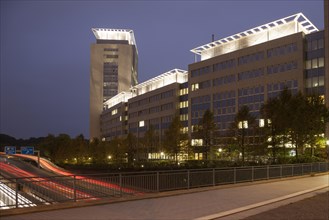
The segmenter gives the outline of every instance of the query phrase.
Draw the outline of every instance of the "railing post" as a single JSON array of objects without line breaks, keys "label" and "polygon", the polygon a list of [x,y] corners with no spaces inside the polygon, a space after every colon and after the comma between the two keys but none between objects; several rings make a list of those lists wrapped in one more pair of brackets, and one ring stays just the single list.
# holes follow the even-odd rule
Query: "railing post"
[{"label": "railing post", "polygon": [[292,164],[292,176],[294,176],[294,164]]},{"label": "railing post", "polygon": [[304,173],[304,164],[302,164],[302,176]]},{"label": "railing post", "polygon": [[156,179],[157,189],[157,193],[158,191],[159,193],[160,189],[159,183],[160,185],[159,176],[159,171],[157,171],[156,174]]},{"label": "railing post", "polygon": [[254,179],[254,170],[255,172],[254,166],[251,167],[252,175],[252,180],[251,180],[253,183]]},{"label": "railing post", "polygon": [[234,185],[236,182],[236,167],[234,167]]},{"label": "railing post", "polygon": [[269,178],[269,165],[267,165],[267,181]]},{"label": "railing post", "polygon": [[15,182],[16,183],[15,190],[15,207],[18,208],[18,194],[19,187],[18,183],[19,185],[18,180],[16,177]]},{"label": "railing post", "polygon": [[122,197],[122,175],[120,172],[119,177],[119,181],[120,193],[120,197]]},{"label": "railing post", "polygon": [[74,180],[73,178],[73,184],[74,196],[73,200],[74,198],[74,201],[75,203],[77,199],[76,194],[76,175],[73,176]]},{"label": "railing post", "polygon": [[281,163],[280,168],[280,178],[284,177],[283,176],[283,168]]},{"label": "railing post", "polygon": [[190,170],[187,170],[187,189],[190,189]]},{"label": "railing post", "polygon": [[212,174],[213,184],[214,187],[216,185],[215,176],[215,169],[213,168],[212,172],[213,176]]}]

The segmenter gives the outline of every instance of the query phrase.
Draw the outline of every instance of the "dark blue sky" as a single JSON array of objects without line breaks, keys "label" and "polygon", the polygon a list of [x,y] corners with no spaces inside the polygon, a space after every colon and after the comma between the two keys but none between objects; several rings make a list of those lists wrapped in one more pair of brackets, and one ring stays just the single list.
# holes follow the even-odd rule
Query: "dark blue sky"
[{"label": "dark blue sky", "polygon": [[1,94],[0,133],[5,133],[18,138],[23,138],[45,136],[50,133],[56,135],[60,133],[67,133],[73,137],[82,134],[89,138],[89,92],[90,44],[96,42],[90,28],[125,28],[134,30],[139,52],[139,83],[174,68],[187,69],[187,65],[193,62],[194,56],[189,50],[210,42],[212,33],[218,39],[300,12],[310,19],[319,29],[323,29],[323,0],[308,0],[298,1],[294,0],[252,1],[246,0],[234,1],[79,1],[35,1],[1,0],[1,46],[1,73],[0,90]]}]

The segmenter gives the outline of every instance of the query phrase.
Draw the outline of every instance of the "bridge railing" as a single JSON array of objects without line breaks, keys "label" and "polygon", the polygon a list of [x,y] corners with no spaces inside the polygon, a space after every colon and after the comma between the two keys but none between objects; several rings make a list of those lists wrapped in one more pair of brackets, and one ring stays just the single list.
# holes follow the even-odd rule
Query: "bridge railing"
[{"label": "bridge railing", "polygon": [[319,163],[291,164],[278,165],[222,168],[192,169],[184,170],[158,171],[117,173],[84,175],[61,176],[45,177],[37,177],[0,179],[0,209],[17,208],[36,206],[41,204],[46,205],[70,201],[93,200],[98,200],[104,198],[108,198],[130,196],[136,196],[141,194],[166,191],[188,189],[200,187],[222,185],[273,179],[314,174],[314,173],[329,172],[329,162],[323,162]]}]

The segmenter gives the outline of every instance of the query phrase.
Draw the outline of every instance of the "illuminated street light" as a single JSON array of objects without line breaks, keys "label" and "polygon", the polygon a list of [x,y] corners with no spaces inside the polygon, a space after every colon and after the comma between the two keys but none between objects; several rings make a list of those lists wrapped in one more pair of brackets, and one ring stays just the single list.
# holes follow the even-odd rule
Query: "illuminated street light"
[{"label": "illuminated street light", "polygon": [[221,153],[222,152],[222,148],[219,148],[218,151],[219,152]]},{"label": "illuminated street light", "polygon": [[112,159],[112,156],[110,155],[109,154],[108,159]]}]

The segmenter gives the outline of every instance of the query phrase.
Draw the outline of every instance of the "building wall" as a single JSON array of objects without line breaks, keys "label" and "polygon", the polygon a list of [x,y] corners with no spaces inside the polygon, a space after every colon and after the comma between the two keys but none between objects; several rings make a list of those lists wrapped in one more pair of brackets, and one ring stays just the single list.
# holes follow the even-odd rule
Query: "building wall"
[{"label": "building wall", "polygon": [[179,83],[174,83],[163,87],[144,94],[134,97],[128,100],[128,132],[132,133],[137,137],[143,137],[145,133],[150,127],[151,124],[155,130],[159,134],[161,143],[161,136],[163,136],[165,128],[167,129],[173,118],[175,114],[179,114],[178,108],[179,100]]},{"label": "building wall", "polygon": [[259,119],[259,111],[262,104],[269,98],[278,95],[280,91],[287,87],[295,93],[304,89],[304,79],[303,75],[304,71],[304,36],[302,32],[284,37],[215,57],[196,63],[190,64],[189,67],[189,127],[196,125],[208,108],[213,112],[217,126],[216,136],[229,137],[230,127],[236,114],[241,106],[247,105],[253,114]]},{"label": "building wall", "polygon": [[[91,64],[90,87],[90,139],[95,138],[101,138],[100,127],[100,116],[102,112],[104,107],[103,102],[117,94],[123,91],[129,91],[131,86],[135,85],[137,82],[137,54],[136,49],[134,45],[122,44],[109,44],[97,43],[91,45]],[[115,92],[111,92],[107,97],[104,97],[104,63],[112,63],[117,64],[117,78],[113,79],[113,83],[117,83]]]},{"label": "building wall", "polygon": [[101,115],[101,136],[102,140],[111,140],[111,139],[124,137],[127,133],[127,125],[126,127],[127,119],[127,103],[122,102],[110,108],[103,111]]}]

